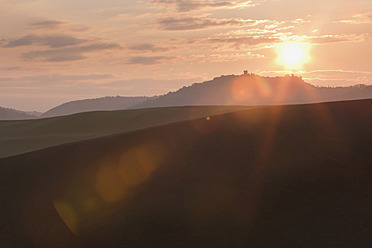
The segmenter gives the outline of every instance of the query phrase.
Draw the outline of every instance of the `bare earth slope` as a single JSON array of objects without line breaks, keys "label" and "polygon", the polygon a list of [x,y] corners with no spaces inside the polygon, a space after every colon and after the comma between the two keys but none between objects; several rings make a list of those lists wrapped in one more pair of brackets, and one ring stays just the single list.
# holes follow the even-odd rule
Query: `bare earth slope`
[{"label": "bare earth slope", "polygon": [[93,140],[64,145],[0,160],[0,210],[2,214],[0,238],[1,247],[160,247],[368,247],[372,242],[372,163],[371,143],[372,139],[372,100],[288,106],[276,106],[253,109],[155,127]]},{"label": "bare earth slope", "polygon": [[141,129],[173,122],[188,120],[203,117],[210,115],[221,113],[231,112],[250,108],[241,106],[204,106],[200,107],[179,107],[159,108],[132,110],[113,111],[101,112],[91,112],[59,117],[22,121],[0,121],[0,157],[5,157],[36,150],[56,145],[119,133]]}]

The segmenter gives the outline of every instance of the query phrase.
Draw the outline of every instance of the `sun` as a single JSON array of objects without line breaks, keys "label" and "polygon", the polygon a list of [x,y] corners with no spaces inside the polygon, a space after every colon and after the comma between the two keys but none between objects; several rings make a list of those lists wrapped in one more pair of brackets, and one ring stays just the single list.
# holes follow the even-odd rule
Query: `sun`
[{"label": "sun", "polygon": [[297,70],[302,68],[305,63],[309,60],[309,45],[305,43],[283,43],[282,45],[277,48],[277,53],[278,55],[277,62],[285,67],[285,68],[293,70]]}]

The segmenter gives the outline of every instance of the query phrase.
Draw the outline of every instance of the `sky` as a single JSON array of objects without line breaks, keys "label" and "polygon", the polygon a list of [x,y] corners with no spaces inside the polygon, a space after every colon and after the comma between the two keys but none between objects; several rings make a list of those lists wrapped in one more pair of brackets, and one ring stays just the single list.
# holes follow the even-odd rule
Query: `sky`
[{"label": "sky", "polygon": [[[249,1],[201,0],[94,0],[0,0],[0,106],[24,110],[45,111],[66,101],[115,95],[127,96],[160,95],[192,84],[210,80],[221,75],[242,74],[244,70],[263,76],[281,76],[292,73],[302,76],[306,82],[321,86],[342,86],[358,84],[372,84],[372,0],[253,0]],[[306,59],[297,67],[290,67],[280,62],[280,49],[291,43],[306,47]]]}]

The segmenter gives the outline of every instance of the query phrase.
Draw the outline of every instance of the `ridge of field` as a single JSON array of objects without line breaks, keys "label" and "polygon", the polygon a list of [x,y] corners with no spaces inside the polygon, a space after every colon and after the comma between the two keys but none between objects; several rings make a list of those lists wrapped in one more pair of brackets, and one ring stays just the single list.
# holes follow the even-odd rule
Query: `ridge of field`
[{"label": "ridge of field", "polygon": [[2,230],[0,234],[0,247],[39,248],[159,248],[188,248],[192,247],[215,248],[311,247],[330,248],[369,247],[372,242],[372,163],[371,143],[372,139],[372,100],[282,106],[267,106],[174,123],[78,142],[65,144],[12,157],[0,159],[0,207]]},{"label": "ridge of field", "polygon": [[247,106],[186,106],[182,107],[172,107],[109,111],[87,112],[65,116],[41,119],[16,121],[0,121],[0,145],[0,157],[6,157],[49,147],[61,144],[94,138],[119,133],[136,130],[169,123],[204,117],[212,115],[242,110],[251,108]]}]

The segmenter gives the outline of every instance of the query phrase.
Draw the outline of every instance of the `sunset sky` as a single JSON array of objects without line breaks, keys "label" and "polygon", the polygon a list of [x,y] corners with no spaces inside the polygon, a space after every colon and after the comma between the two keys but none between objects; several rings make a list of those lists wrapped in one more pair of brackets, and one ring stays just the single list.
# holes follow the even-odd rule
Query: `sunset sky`
[{"label": "sunset sky", "polygon": [[[0,0],[0,106],[25,110],[43,111],[67,101],[105,96],[159,95],[193,83],[206,81],[221,75],[240,74],[245,70],[264,76],[280,76],[290,73],[303,76],[306,81],[315,85],[331,86],[361,84],[372,84],[372,0],[285,0],[221,1],[201,0],[197,1],[171,0]],[[290,67],[280,62],[280,49],[290,42],[306,46],[307,60],[297,67]]]}]

